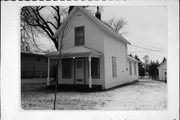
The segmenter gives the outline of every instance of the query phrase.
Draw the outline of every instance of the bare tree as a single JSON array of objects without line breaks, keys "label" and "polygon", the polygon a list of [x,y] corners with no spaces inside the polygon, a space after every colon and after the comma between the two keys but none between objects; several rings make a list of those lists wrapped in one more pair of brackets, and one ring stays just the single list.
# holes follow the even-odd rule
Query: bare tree
[{"label": "bare tree", "polygon": [[58,48],[58,43],[55,38],[53,38],[54,33],[55,33],[60,26],[63,20],[67,15],[68,6],[67,8],[66,8],[58,6],[26,6],[21,9],[21,24],[22,22],[24,23],[28,26],[32,26],[31,27],[34,32],[38,32],[38,34],[40,33],[48,36],[53,42],[57,50]]},{"label": "bare tree", "polygon": [[34,52],[36,53],[40,51],[44,51],[42,49],[41,50],[39,46],[36,42],[36,39],[38,35],[37,36],[37,31],[32,28],[31,26],[27,25],[23,22],[21,22],[21,31],[20,29],[21,35],[21,51],[28,52]]},{"label": "bare tree", "polygon": [[[57,61],[57,65],[55,74],[54,78],[56,82],[55,83],[55,88],[54,107],[54,111],[56,108],[56,98],[58,82],[58,70],[59,62],[61,58],[61,55],[63,47],[64,36],[66,29],[67,31],[67,26],[64,27],[60,34],[60,38],[57,40],[53,37],[58,28],[60,27],[63,20],[67,15],[67,11],[68,7],[66,8],[61,7],[57,6],[52,6],[48,7],[44,6],[26,6],[21,9],[21,21],[22,33],[27,33],[25,34],[29,35],[30,32],[31,34],[29,37],[33,38],[35,34],[35,33],[47,35],[53,42],[56,48],[59,52],[58,58]],[[48,10],[49,14],[47,12]],[[28,30],[33,30],[31,31]],[[24,34],[20,34],[22,35]],[[58,41],[59,39],[59,43]]]},{"label": "bare tree", "polygon": [[65,42],[68,42],[66,41],[68,40],[65,41],[65,35],[66,37],[68,33],[72,28],[68,25],[67,21],[66,24],[65,22],[63,27],[62,25],[62,28],[59,34],[58,43],[58,49],[59,47],[58,52],[59,52],[57,62],[56,72],[54,73],[56,73],[55,78],[55,89],[54,104],[54,111],[56,108],[56,99],[57,93],[58,81],[58,77],[59,69],[58,69],[60,65],[60,63],[62,56],[62,50],[63,52]]},{"label": "bare tree", "polygon": [[122,18],[117,19],[114,17],[109,20],[104,22],[104,23],[113,29],[121,35],[127,34],[126,30],[125,32],[124,29],[125,27],[128,23]]},{"label": "bare tree", "polygon": [[[49,37],[52,41],[54,44],[56,49],[58,50],[58,43],[54,37],[53,36],[54,34],[61,25],[63,21],[72,10],[75,7],[73,6],[68,7],[52,6],[26,6],[21,9],[21,27],[25,26],[23,25],[27,26],[22,29],[25,30],[29,32],[32,32],[28,30],[25,29],[31,27],[32,29],[33,36],[36,33],[45,35]],[[83,8],[87,7],[89,6],[83,6]]]}]

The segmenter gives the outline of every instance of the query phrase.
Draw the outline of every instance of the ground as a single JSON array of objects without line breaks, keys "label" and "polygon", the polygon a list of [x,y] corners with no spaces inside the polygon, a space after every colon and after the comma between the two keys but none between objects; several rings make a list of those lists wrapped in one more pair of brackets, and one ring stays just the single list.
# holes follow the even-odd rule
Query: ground
[{"label": "ground", "polygon": [[[112,109],[119,110],[159,110],[166,109],[167,105],[167,84],[163,82],[152,80],[145,79],[132,84],[115,88],[110,90],[103,91],[83,92],[77,92],[70,90],[72,91],[59,90],[57,94],[57,102],[56,109],[63,110],[99,110],[103,109],[112,110]],[[22,79],[21,90],[21,105],[23,109],[28,110],[40,110],[53,109],[54,91],[46,88],[46,80],[44,79],[24,79],[23,81]]]}]

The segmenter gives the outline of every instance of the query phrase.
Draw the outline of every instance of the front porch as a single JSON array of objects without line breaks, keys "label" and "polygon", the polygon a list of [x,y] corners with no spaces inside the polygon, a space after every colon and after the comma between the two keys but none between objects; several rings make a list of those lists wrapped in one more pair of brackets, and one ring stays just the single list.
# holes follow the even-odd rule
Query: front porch
[{"label": "front porch", "polygon": [[61,85],[69,85],[65,87],[67,87],[70,85],[76,88],[78,86],[85,86],[89,88],[92,88],[92,85],[98,85],[102,87],[102,80],[101,82],[102,76],[100,72],[103,72],[100,70],[102,67],[101,63],[102,59],[102,53],[99,52],[91,49],[84,46],[76,46],[71,48],[70,48],[63,51],[61,55],[60,56],[58,52],[51,53],[46,55],[48,58],[48,69],[47,82],[47,86],[50,86],[50,80],[49,82],[50,76],[50,61],[53,59],[55,59],[59,61],[58,72],[58,84]]}]

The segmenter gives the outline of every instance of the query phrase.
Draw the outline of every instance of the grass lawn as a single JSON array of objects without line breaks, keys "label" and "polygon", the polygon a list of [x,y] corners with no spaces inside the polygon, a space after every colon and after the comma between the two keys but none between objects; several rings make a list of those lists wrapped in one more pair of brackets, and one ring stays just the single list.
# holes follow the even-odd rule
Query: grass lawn
[{"label": "grass lawn", "polygon": [[[99,110],[101,109],[110,110],[114,109],[119,110],[159,110],[166,109],[167,99],[167,84],[163,82],[156,81],[150,80],[142,80],[139,82],[137,82],[133,84],[105,91],[85,92],[79,92],[71,91],[59,90],[57,94],[57,102],[56,109],[61,110]],[[31,82],[39,79],[30,79],[29,82],[22,82],[21,89],[21,105],[23,109],[28,110],[48,110],[53,109],[54,91],[46,88],[46,81],[45,79],[40,82]]]}]

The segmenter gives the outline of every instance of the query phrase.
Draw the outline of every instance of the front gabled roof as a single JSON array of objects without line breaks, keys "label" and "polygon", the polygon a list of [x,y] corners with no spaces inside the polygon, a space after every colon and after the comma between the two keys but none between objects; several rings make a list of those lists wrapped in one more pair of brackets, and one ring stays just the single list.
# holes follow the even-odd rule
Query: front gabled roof
[{"label": "front gabled roof", "polygon": [[75,11],[79,10],[86,15],[95,23],[103,30],[110,35],[118,39],[123,42],[128,43],[126,44],[130,44],[130,42],[123,37],[114,30],[108,26],[100,20],[98,19],[83,8],[78,6],[76,6],[70,13],[62,24],[58,29],[54,35],[54,38],[57,38],[59,33],[65,26],[68,21],[69,23],[70,18],[74,15]]}]

